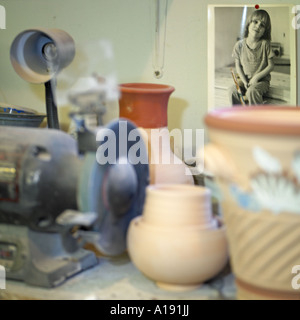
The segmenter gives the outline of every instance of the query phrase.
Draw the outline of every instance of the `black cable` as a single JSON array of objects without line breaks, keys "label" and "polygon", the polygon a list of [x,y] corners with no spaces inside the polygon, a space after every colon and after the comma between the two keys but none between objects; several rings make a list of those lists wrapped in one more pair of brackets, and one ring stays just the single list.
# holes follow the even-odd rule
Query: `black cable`
[{"label": "black cable", "polygon": [[57,107],[54,96],[54,88],[53,84],[54,80],[52,79],[45,83],[46,106],[47,116],[48,128],[59,129],[59,124]]}]

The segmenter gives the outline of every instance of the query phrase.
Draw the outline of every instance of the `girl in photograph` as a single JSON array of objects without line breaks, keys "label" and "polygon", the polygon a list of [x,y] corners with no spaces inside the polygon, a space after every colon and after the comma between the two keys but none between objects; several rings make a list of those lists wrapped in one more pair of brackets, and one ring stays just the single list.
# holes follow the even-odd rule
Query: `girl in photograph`
[{"label": "girl in photograph", "polygon": [[[271,76],[270,74],[274,67],[274,63],[273,60],[274,54],[271,47],[271,22],[269,14],[264,10],[255,10],[249,17],[245,27],[244,38],[238,41],[233,48],[233,56],[235,60],[235,68],[239,78],[238,82],[240,90],[245,98],[246,103],[250,105],[258,105],[263,104],[263,96],[269,91]],[[229,98],[232,105],[241,105],[242,103],[241,96],[235,83],[229,90]]]}]

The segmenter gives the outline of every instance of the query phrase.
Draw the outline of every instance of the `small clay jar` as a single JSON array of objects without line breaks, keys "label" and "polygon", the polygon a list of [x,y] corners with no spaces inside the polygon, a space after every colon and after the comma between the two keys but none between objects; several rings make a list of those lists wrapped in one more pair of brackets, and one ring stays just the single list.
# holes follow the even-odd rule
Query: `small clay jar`
[{"label": "small clay jar", "polygon": [[147,187],[145,204],[142,216],[133,219],[130,224],[127,237],[127,246],[129,255],[134,265],[146,276],[154,281],[160,288],[173,291],[181,291],[192,290],[199,287],[202,283],[218,274],[225,266],[228,260],[228,250],[225,232],[225,228],[220,219],[215,218],[212,213],[210,191],[205,187],[176,184],[163,184],[161,185],[151,185]]}]

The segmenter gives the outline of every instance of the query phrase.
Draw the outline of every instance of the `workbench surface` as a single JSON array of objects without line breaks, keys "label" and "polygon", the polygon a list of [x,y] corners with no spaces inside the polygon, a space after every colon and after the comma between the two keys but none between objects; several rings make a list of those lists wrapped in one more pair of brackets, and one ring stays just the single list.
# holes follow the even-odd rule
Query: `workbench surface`
[{"label": "workbench surface", "polygon": [[0,299],[5,300],[104,300],[234,300],[236,293],[234,278],[228,266],[217,276],[201,285],[198,289],[186,292],[174,292],[166,291],[157,287],[155,282],[144,276],[132,263],[127,254],[122,255],[114,258],[102,257],[98,257],[99,264],[69,279],[61,285],[50,289],[30,286],[22,282],[6,280],[6,289],[0,289]]}]

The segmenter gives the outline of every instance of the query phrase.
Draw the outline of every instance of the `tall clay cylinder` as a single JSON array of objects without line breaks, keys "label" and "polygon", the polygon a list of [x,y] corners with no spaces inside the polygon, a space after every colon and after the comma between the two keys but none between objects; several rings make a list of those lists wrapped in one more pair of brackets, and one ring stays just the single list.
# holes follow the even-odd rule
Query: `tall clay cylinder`
[{"label": "tall clay cylinder", "polygon": [[129,119],[136,124],[141,131],[144,139],[148,147],[148,153],[150,177],[150,184],[167,183],[190,184],[194,184],[192,174],[189,169],[182,160],[173,153],[170,142],[170,136],[168,128],[168,107],[169,97],[175,88],[169,85],[148,83],[126,83],[119,86],[121,94],[119,101],[119,113],[120,117]]}]

